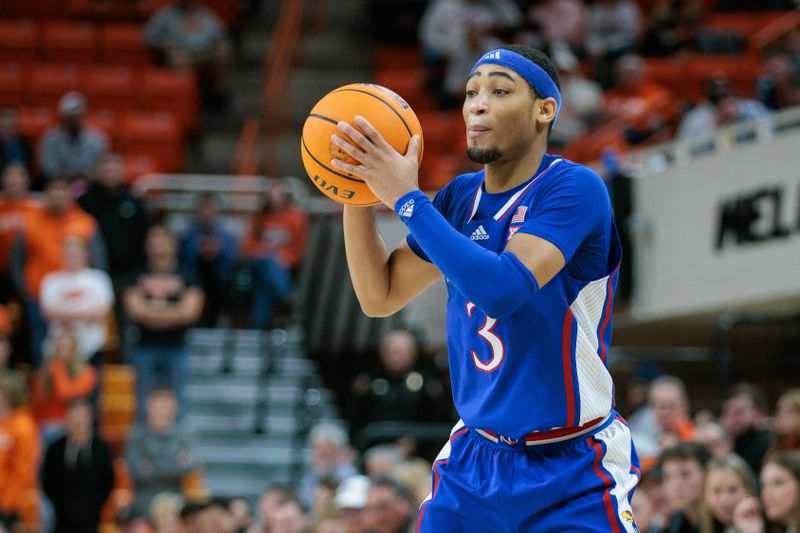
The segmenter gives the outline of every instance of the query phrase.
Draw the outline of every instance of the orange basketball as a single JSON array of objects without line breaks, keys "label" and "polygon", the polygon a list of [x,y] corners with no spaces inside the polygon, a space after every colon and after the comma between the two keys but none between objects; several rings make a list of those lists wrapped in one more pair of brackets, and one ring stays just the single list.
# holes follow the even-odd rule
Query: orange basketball
[{"label": "orange basketball", "polygon": [[[360,177],[332,168],[330,161],[335,158],[352,163],[358,163],[331,142],[331,136],[335,133],[345,137],[336,125],[340,120],[352,123],[356,115],[362,116],[379,131],[389,144],[401,154],[405,154],[411,137],[416,134],[422,135],[420,123],[410,106],[396,93],[379,85],[358,83],[343,86],[327,94],[311,110],[304,124],[301,140],[301,149],[304,166],[312,181],[323,194],[340,203],[364,206],[380,203]],[[420,141],[419,161],[422,159],[423,145]]]}]

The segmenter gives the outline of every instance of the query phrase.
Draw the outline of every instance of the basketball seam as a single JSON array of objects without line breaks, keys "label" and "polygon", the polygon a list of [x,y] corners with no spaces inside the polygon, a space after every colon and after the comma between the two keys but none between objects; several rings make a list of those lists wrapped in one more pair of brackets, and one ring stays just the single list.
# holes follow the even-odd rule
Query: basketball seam
[{"label": "basketball seam", "polygon": [[327,166],[317,159],[311,152],[308,148],[303,137],[301,135],[301,141],[302,147],[309,156],[319,165],[327,171],[342,178],[359,183],[366,183],[362,180],[357,178],[350,177],[337,171],[334,169]]},{"label": "basketball seam", "polygon": [[362,93],[376,99],[385,105],[395,113],[402,123],[406,129],[409,136],[414,136],[410,128],[400,113],[391,105],[385,101],[381,98],[367,91],[356,89],[338,89],[340,90],[333,91],[332,95],[339,92],[355,92]]},{"label": "basketball seam", "polygon": [[314,113],[309,113],[309,117],[317,118],[328,122],[335,125],[338,125],[338,122],[333,119],[330,118],[323,115]]}]

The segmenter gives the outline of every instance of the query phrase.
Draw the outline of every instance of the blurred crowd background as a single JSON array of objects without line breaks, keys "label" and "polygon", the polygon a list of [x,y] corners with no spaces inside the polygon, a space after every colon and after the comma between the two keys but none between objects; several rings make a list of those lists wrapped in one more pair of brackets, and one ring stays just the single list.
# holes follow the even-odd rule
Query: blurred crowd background
[{"label": "blurred crowd background", "polygon": [[[225,185],[186,176],[191,186],[176,211],[167,190],[182,181],[165,173],[247,174],[247,147],[258,149],[246,121],[236,144],[219,141],[215,129],[242,113],[240,95],[250,85],[269,86],[281,48],[282,20],[303,2],[123,0],[20,1],[0,0],[0,473],[0,531],[215,533],[251,532],[392,533],[413,531],[417,508],[431,490],[431,465],[457,416],[451,404],[445,348],[428,344],[423,333],[398,322],[372,330],[370,347],[345,358],[320,360],[322,383],[303,387],[301,404],[310,409],[325,386],[334,390],[338,417],[305,418],[289,443],[299,454],[292,476],[250,480],[247,494],[212,490],[210,458],[205,460],[190,382],[203,347],[190,344],[194,330],[217,340],[233,330],[302,336],[320,303],[310,271],[334,266],[332,258],[315,251],[319,202],[301,179],[262,177],[241,209],[232,190],[242,176],[224,176]],[[433,192],[467,169],[460,111],[465,73],[480,54],[505,43],[527,43],[549,53],[560,71],[564,108],[551,138],[552,150],[598,169],[612,188],[618,222],[631,216],[623,157],[630,151],[668,141],[708,138],[725,126],[754,119],[770,124],[770,113],[800,105],[800,8],[790,0],[377,0],[320,3],[311,24],[335,24],[339,7],[364,13],[363,37],[375,47],[369,58],[373,81],[403,94],[421,118],[427,141],[420,185]],[[641,483],[632,503],[641,532],[800,531],[800,377],[783,374],[781,387],[742,381],[715,395],[690,378],[694,367],[641,357],[618,375],[618,408],[629,421],[642,462]],[[629,263],[620,296],[623,310],[632,286]],[[246,57],[254,42],[270,46],[253,61]],[[294,143],[278,157],[300,160]],[[335,302],[322,311],[335,317],[343,307]],[[275,118],[266,129],[297,125]],[[221,377],[236,363],[222,358]],[[268,409],[253,399],[247,408]],[[237,443],[235,434],[216,436]]]}]

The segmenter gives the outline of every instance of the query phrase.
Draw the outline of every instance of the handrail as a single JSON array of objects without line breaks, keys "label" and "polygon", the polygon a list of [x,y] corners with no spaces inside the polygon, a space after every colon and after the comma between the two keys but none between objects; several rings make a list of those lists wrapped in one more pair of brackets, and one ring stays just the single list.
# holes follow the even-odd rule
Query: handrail
[{"label": "handrail", "polygon": [[267,122],[266,134],[268,151],[265,163],[266,174],[275,174],[277,155],[277,139],[278,133],[284,130],[290,109],[286,88],[288,81],[291,64],[298,42],[305,9],[305,0],[283,0],[277,24],[265,56],[264,111],[264,116],[270,118]]},{"label": "handrail", "polygon": [[239,176],[247,176],[257,174],[258,168],[258,157],[256,153],[256,149],[260,125],[260,120],[256,117],[248,117],[244,122],[235,147],[231,162],[231,174]]},{"label": "handrail", "polygon": [[775,20],[764,27],[751,36],[750,41],[751,45],[757,50],[762,50],[794,29],[800,26],[800,9],[796,9]]}]

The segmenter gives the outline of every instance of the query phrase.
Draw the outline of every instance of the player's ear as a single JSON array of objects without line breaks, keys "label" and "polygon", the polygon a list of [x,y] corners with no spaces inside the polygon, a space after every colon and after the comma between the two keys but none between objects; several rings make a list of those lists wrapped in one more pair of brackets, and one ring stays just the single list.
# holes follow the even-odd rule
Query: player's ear
[{"label": "player's ear", "polygon": [[557,104],[554,98],[549,97],[542,99],[537,99],[534,105],[534,115],[538,123],[551,124],[555,117],[557,106]]}]

